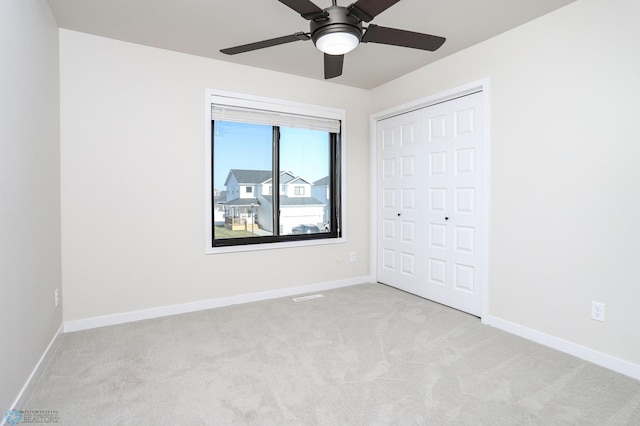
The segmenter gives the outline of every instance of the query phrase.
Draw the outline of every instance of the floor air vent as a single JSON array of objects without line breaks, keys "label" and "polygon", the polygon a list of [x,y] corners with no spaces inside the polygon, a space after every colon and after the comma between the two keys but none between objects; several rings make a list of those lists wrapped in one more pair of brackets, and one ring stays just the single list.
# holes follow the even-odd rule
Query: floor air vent
[{"label": "floor air vent", "polygon": [[301,297],[293,298],[293,301],[298,302],[305,301],[313,299],[320,298],[324,297],[323,294],[315,294],[313,295],[303,296]]}]

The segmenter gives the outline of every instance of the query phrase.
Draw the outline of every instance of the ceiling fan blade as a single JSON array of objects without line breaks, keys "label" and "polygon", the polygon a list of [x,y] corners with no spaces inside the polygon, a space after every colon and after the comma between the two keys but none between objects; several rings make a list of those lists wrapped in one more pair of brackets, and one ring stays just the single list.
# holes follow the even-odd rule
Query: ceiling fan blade
[{"label": "ceiling fan blade", "polygon": [[401,0],[359,0],[347,8],[350,14],[354,15],[363,21],[368,22],[372,20],[376,16],[400,1]]},{"label": "ceiling fan blade", "polygon": [[325,79],[329,79],[337,77],[342,75],[343,63],[344,59],[344,55],[332,55],[324,54],[324,75]]},{"label": "ceiling fan blade", "polygon": [[372,24],[367,29],[362,39],[363,43],[371,42],[405,47],[424,50],[433,51],[437,50],[446,40],[446,38],[432,35],[374,25]]},{"label": "ceiling fan blade", "polygon": [[310,40],[309,36],[303,32],[298,32],[294,34],[261,41],[224,49],[219,50],[224,54],[233,55],[246,52],[265,48],[301,40]]},{"label": "ceiling fan blade", "polygon": [[279,0],[280,2],[294,10],[300,14],[304,18],[308,20],[317,19],[326,16],[325,11],[320,8],[309,0]]}]

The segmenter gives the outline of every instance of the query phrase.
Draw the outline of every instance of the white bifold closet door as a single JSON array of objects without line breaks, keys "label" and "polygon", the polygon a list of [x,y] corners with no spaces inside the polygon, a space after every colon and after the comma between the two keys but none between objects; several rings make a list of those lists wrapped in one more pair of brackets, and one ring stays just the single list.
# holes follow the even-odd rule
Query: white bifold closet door
[{"label": "white bifold closet door", "polygon": [[482,305],[482,238],[484,234],[482,212],[482,160],[483,136],[481,126],[482,93],[478,92],[417,110],[381,120],[377,122],[378,194],[378,281],[443,304],[479,316]]}]

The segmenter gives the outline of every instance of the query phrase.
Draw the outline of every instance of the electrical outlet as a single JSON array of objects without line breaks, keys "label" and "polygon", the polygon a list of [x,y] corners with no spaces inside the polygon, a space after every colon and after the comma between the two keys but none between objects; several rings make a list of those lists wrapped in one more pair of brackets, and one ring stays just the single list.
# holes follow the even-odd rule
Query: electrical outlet
[{"label": "electrical outlet", "polygon": [[353,251],[351,252],[350,253],[350,262],[355,262],[356,260],[356,253],[357,252]]},{"label": "electrical outlet", "polygon": [[341,263],[342,261],[340,257],[338,257],[340,256],[336,257],[336,261],[337,263]]},{"label": "electrical outlet", "polygon": [[605,320],[605,305],[606,304],[593,301],[592,302],[591,317],[592,319],[597,321],[604,322]]},{"label": "electrical outlet", "polygon": [[55,307],[57,308],[59,305],[59,290],[57,287],[54,291],[54,299]]}]

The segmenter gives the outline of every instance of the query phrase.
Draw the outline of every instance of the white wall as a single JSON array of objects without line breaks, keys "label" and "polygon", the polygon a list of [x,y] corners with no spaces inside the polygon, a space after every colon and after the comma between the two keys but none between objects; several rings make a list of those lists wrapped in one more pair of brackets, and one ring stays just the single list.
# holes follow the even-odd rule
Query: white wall
[{"label": "white wall", "polygon": [[[72,321],[98,316],[366,276],[370,273],[365,254],[368,250],[369,222],[356,219],[357,208],[348,210],[348,242],[343,244],[239,253],[205,255],[205,157],[204,112],[205,89],[209,88],[347,109],[347,201],[349,206],[368,206],[368,172],[368,118],[369,92],[336,85],[98,37],[66,30],[60,30],[61,69],[61,152],[63,269],[65,298],[64,321]],[[349,251],[361,252],[358,263],[336,262],[336,255],[346,258]]]},{"label": "white wall", "polygon": [[[580,0],[544,17],[373,90],[371,111],[376,112],[486,77],[490,78],[491,141],[489,314],[495,317],[640,365],[640,280],[638,270],[640,231],[640,135],[636,133],[640,106],[640,25],[640,2],[633,0]],[[590,319],[591,300],[606,303],[606,323],[598,323]]]},{"label": "white wall", "polygon": [[60,255],[59,102],[58,27],[45,0],[3,0],[0,4],[0,292],[1,307],[0,334],[3,343],[0,358],[0,411],[3,415],[9,409],[40,358],[60,327],[62,319],[61,308],[54,308],[54,288],[61,288]]}]

